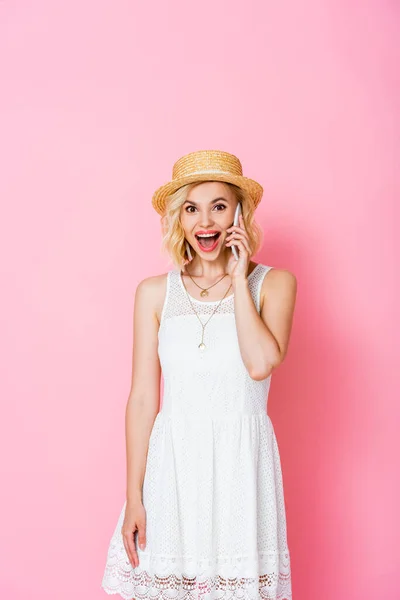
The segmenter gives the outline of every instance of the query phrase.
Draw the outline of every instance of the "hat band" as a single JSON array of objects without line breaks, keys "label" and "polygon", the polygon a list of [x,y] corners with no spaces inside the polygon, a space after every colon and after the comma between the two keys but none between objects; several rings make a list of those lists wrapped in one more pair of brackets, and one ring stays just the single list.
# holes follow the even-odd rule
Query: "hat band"
[{"label": "hat band", "polygon": [[212,173],[231,176],[236,177],[241,176],[243,175],[233,173],[230,171],[221,170],[213,168],[211,169],[204,169],[197,171],[190,171],[189,173],[185,174],[181,173],[179,177],[189,177],[193,175],[199,175]]}]

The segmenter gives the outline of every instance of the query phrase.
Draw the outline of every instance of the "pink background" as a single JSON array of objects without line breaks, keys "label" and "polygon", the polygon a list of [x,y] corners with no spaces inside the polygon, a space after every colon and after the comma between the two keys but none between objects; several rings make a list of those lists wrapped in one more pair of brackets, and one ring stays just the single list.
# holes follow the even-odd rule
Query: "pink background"
[{"label": "pink background", "polygon": [[154,189],[169,179],[173,162],[187,152],[208,148],[228,150],[240,156],[246,174],[264,184],[265,197],[256,213],[265,233],[265,244],[255,260],[294,271],[298,280],[298,300],[289,355],[273,378],[268,408],[278,438],[284,475],[294,600],[376,600],[399,595],[399,402],[395,395],[399,369],[394,362],[398,328],[394,289],[399,270],[395,254],[395,220],[400,189],[398,172],[399,148],[399,6],[390,1],[215,2],[159,1],[155,3],[89,1],[0,2],[1,300],[2,389],[0,597],[5,600],[104,599],[100,585],[108,544],[125,496],[124,411],[130,383],[133,296],[140,279],[173,268],[161,254],[159,217],[149,203]]}]

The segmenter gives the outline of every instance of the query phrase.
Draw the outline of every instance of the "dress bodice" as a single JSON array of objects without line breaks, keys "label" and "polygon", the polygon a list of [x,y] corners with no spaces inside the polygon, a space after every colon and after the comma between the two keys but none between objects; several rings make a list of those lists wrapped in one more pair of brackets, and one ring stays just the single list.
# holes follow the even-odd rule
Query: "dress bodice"
[{"label": "dress bodice", "polygon": [[[271,375],[262,380],[255,380],[251,378],[244,364],[241,356],[235,321],[234,295],[226,296],[219,305],[215,313],[211,316],[219,301],[202,301],[190,296],[185,288],[179,268],[168,271],[166,291],[158,335],[158,350],[164,381],[164,392],[162,406],[164,414],[170,413],[175,415],[203,417],[218,416],[235,416],[266,412]],[[260,312],[260,293],[264,277],[271,267],[258,263],[248,277],[249,289],[258,312]],[[199,320],[206,324],[204,332],[205,350],[198,349],[202,336],[202,327]]]}]

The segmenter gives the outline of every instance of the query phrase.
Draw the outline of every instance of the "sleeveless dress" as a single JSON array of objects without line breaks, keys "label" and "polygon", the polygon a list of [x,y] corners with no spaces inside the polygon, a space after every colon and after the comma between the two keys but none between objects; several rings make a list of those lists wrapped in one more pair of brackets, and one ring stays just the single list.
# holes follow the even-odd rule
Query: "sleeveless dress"
[{"label": "sleeveless dress", "polygon": [[[285,506],[280,456],[272,422],[267,414],[267,402],[271,376],[259,381],[250,377],[241,358],[235,322],[233,293],[225,297],[204,330],[205,349],[199,349],[202,328],[190,302],[189,295],[202,322],[206,323],[219,301],[196,300],[186,292],[179,268],[168,271],[166,293],[160,321],[158,352],[164,380],[164,390],[161,408],[154,421],[149,440],[142,496],[146,514],[146,548],[142,550],[137,546],[139,566],[134,568],[130,563],[124,547],[121,532],[126,505],[125,501],[109,545],[101,587],[109,594],[118,594],[126,600],[288,600],[292,598],[289,549],[287,543]],[[249,288],[256,307],[260,313],[260,292],[263,279],[271,267],[259,263],[248,276]]]}]

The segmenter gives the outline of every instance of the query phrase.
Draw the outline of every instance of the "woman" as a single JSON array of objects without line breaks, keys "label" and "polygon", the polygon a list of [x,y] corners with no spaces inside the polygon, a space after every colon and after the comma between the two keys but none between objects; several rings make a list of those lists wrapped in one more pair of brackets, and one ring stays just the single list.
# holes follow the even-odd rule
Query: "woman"
[{"label": "woman", "polygon": [[[168,251],[176,267],[165,274],[144,279],[138,286],[135,297],[132,384],[126,411],[127,487],[126,499],[109,546],[102,586],[108,594],[119,593],[124,599],[185,598],[231,598],[285,600],[292,598],[281,463],[274,430],[266,409],[272,371],[282,362],[287,352],[296,295],[296,278],[292,273],[253,262],[250,258],[260,247],[261,231],[254,221],[254,211],[263,196],[260,184],[243,176],[240,160],[226,151],[201,151],[188,154],[174,164],[172,181],[157,189],[151,203],[163,219],[163,247]],[[159,388],[161,371],[164,379],[163,403],[159,412]],[[239,202],[242,211],[237,226],[232,225]],[[231,247],[236,246],[237,259]]]}]

